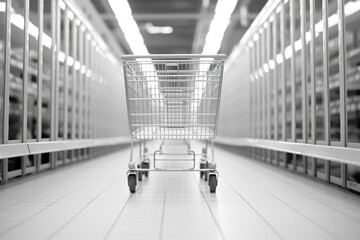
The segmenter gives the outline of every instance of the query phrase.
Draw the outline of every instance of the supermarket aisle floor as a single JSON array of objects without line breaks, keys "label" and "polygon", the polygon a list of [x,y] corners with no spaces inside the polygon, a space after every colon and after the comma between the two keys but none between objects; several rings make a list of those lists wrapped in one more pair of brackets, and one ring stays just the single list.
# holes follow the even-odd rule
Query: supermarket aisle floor
[{"label": "supermarket aisle floor", "polygon": [[[217,194],[211,194],[205,181],[200,179],[198,173],[182,172],[178,173],[168,172],[153,173],[140,184],[135,194],[130,194],[126,183],[126,172],[129,155],[129,150],[125,149],[103,157],[30,177],[18,182],[7,184],[0,189],[0,239],[186,239],[357,239],[360,235],[360,197],[309,179],[243,157],[221,148],[216,148],[220,176]],[[199,150],[201,146],[197,145],[195,149]]]}]

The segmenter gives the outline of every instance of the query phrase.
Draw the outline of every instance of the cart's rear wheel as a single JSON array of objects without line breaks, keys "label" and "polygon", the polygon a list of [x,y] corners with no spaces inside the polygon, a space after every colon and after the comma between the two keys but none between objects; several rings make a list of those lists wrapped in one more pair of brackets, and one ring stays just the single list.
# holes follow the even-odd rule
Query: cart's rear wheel
[{"label": "cart's rear wheel", "polygon": [[128,183],[129,189],[131,193],[135,193],[136,191],[136,174],[129,174],[128,177]]},{"label": "cart's rear wheel", "polygon": [[211,193],[215,193],[216,192],[217,182],[217,178],[215,174],[209,174],[209,185],[210,191]]}]

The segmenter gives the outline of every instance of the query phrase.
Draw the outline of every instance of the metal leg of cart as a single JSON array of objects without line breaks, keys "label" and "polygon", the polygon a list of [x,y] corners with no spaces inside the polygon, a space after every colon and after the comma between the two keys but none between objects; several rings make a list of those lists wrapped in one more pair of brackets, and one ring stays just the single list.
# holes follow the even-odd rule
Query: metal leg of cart
[{"label": "metal leg of cart", "polygon": [[[207,181],[210,189],[210,192],[214,193],[216,192],[216,188],[218,184],[218,173],[216,169],[215,155],[214,152],[214,145],[213,140],[209,140],[211,141],[211,159],[208,155],[208,149],[209,143],[207,140],[206,143],[205,148],[202,149],[202,158],[200,161],[200,175],[201,179],[204,175],[204,180]],[[202,169],[206,169],[205,171],[201,171]]]},{"label": "metal leg of cart", "polygon": [[211,151],[212,151],[211,155],[211,160],[212,161],[208,162],[208,170],[209,168],[208,177],[208,183],[210,190],[211,193],[215,193],[218,183],[218,173],[216,169],[215,155],[214,150],[214,143],[212,138],[211,141]]},{"label": "metal leg of cart", "polygon": [[146,145],[146,141],[142,140],[139,141],[139,160],[137,161],[134,160],[134,154],[133,156],[134,148],[134,139],[132,139],[131,142],[130,156],[129,169],[127,173],[128,180],[128,184],[130,192],[135,193],[136,191],[137,181],[142,181],[143,177],[143,176],[148,177],[150,172],[145,170],[150,168],[150,161],[148,157]]},{"label": "metal leg of cart", "polygon": [[[145,169],[149,169],[150,167],[150,161],[148,155],[148,150],[146,146],[146,142],[144,139],[142,147],[143,145],[142,153],[143,155],[141,165],[140,163],[140,168]],[[143,175],[146,177],[149,177],[149,171],[143,171]]]},{"label": "metal leg of cart", "polygon": [[133,157],[134,139],[131,139],[130,160],[128,166],[129,169],[127,173],[127,177],[129,189],[131,193],[135,193],[136,192],[137,178],[137,172],[135,166],[135,162]]},{"label": "metal leg of cart", "polygon": [[[147,154],[148,151],[146,147],[146,141],[144,140],[140,140],[139,147],[139,151],[140,159],[137,167],[140,169],[149,169],[150,167],[150,161]],[[138,177],[139,181],[142,181],[142,178],[143,176],[148,177],[149,175],[149,171],[138,171]]]}]

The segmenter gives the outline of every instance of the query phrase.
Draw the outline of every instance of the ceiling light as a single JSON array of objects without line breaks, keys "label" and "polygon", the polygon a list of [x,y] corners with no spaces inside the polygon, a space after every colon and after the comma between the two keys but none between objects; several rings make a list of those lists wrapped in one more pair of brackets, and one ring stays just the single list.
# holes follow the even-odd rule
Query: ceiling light
[{"label": "ceiling light", "polygon": [[0,2],[0,12],[5,12],[6,8],[6,6],[5,2]]},{"label": "ceiling light", "polygon": [[114,13],[118,23],[123,32],[132,52],[137,55],[145,55],[149,54],[146,46],[145,46],[143,38],[139,30],[138,26],[133,18],[131,9],[127,0],[108,0],[109,3]]},{"label": "ceiling light", "polygon": [[155,26],[151,23],[147,23],[146,25],[145,23],[145,27],[148,33],[151,34],[171,34],[173,31],[173,27],[169,26]]},{"label": "ceiling light", "polygon": [[215,10],[215,14],[213,19],[210,25],[209,30],[205,39],[205,43],[202,54],[216,54],[220,49],[223,36],[228,25],[229,24],[231,15],[234,10],[238,0],[218,0]]}]

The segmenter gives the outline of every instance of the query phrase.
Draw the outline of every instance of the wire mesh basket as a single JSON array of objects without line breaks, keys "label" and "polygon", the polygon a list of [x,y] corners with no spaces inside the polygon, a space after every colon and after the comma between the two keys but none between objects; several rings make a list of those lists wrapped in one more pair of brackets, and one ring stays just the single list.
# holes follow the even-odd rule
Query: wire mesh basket
[{"label": "wire mesh basket", "polygon": [[137,139],[213,139],[216,134],[218,115],[220,102],[223,67],[224,63],[224,55],[218,55],[207,56],[201,55],[157,55],[139,56],[129,55],[122,57],[124,69],[129,126],[131,137]]}]

